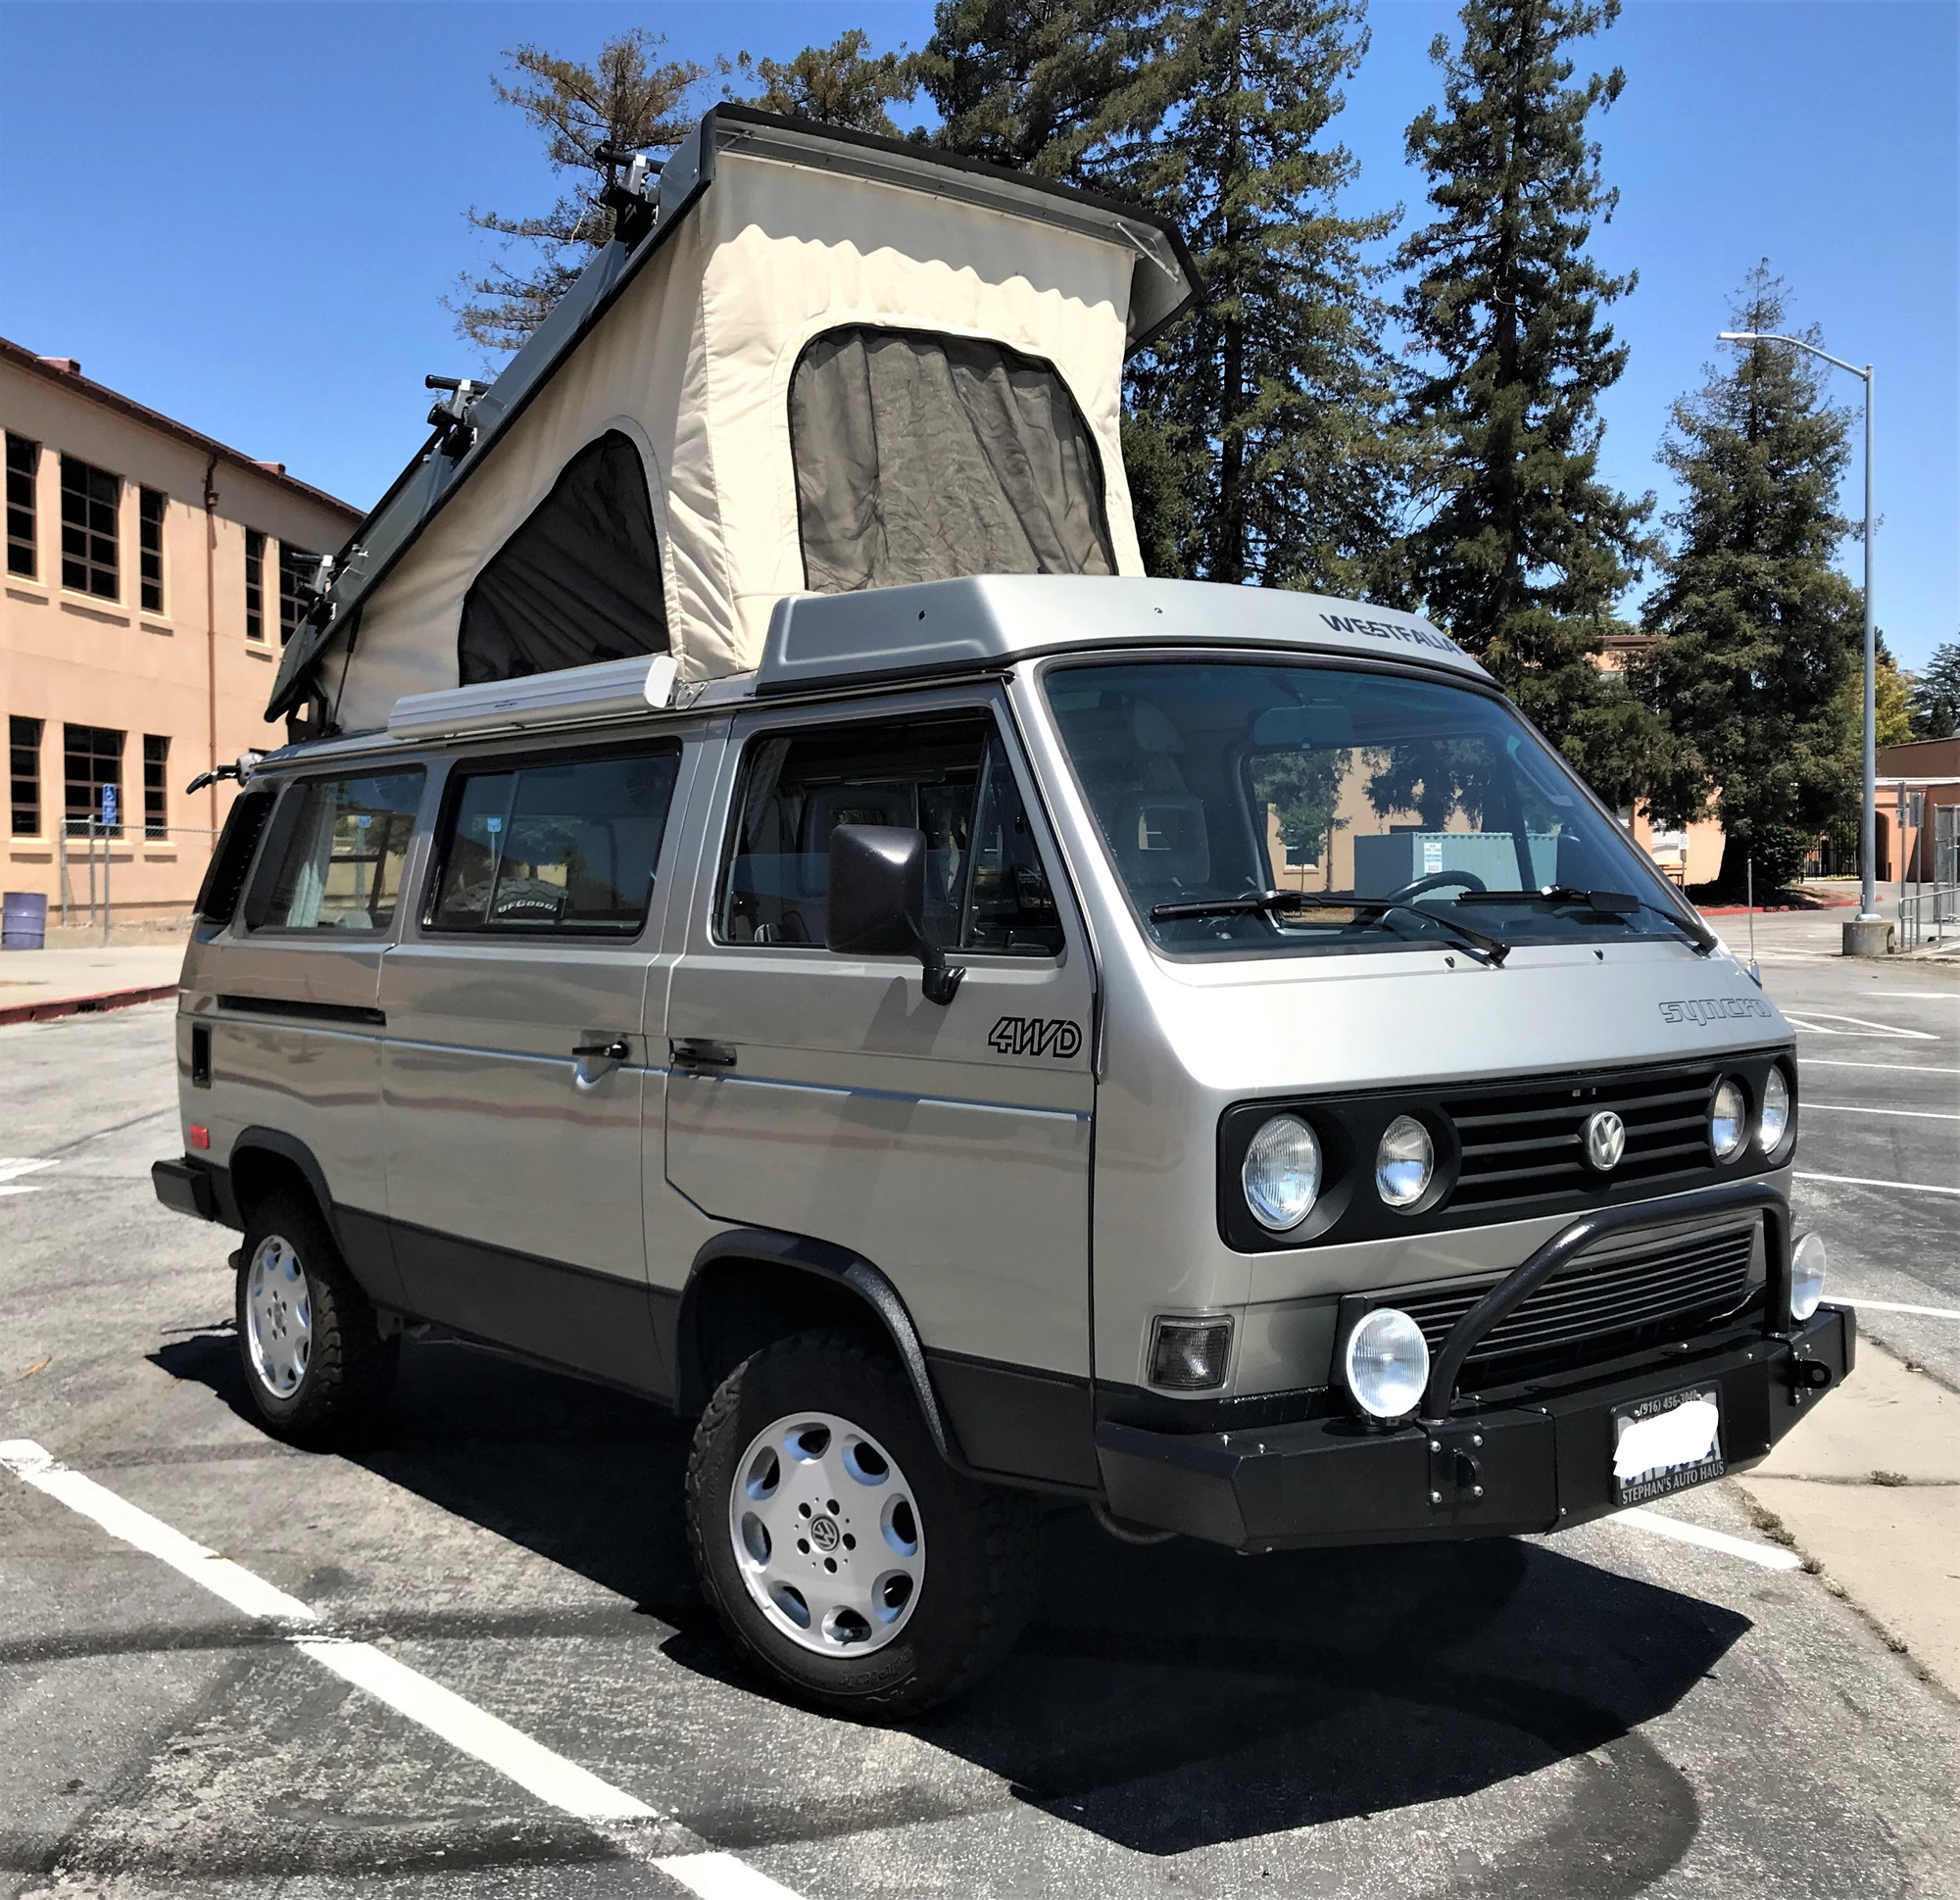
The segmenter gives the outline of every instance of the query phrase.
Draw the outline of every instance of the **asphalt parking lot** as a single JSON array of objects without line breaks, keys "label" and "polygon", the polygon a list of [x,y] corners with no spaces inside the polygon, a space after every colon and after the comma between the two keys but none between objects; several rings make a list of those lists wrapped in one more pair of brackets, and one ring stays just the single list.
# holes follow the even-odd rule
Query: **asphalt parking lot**
[{"label": "asphalt parking lot", "polygon": [[[230,1324],[229,1235],[168,1215],[151,1198],[149,1161],[176,1148],[169,1003],[0,1031],[0,1440],[38,1446],[103,1489],[0,1479],[0,1892],[77,1894],[858,1895],[1882,1895],[1960,1893],[1960,1708],[1846,1602],[1764,1541],[1733,1484],[1668,1499],[1660,1514],[1739,1539],[1743,1551],[1683,1543],[1612,1519],[1558,1538],[1241,1560],[1192,1543],[1119,1547],[1077,1511],[1052,1517],[1042,1608],[1010,1664],[966,1702],[901,1730],[860,1728],[783,1707],[740,1678],[692,1590],[679,1515],[684,1435],[654,1409],[451,1342],[410,1342],[388,1438],[346,1456],[291,1451],[247,1423]],[[1800,1217],[1829,1240],[1835,1291],[1860,1297],[1862,1332],[1960,1388],[1960,968],[1842,963],[1811,919],[1762,930],[1764,983],[1801,1026]]]}]

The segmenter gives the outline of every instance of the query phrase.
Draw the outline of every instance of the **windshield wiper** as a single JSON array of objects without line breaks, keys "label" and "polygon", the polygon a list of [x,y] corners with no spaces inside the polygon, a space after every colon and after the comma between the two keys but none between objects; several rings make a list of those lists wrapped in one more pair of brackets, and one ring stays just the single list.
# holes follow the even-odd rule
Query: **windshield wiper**
[{"label": "windshield wiper", "polygon": [[1638,910],[1645,911],[1678,929],[1693,946],[1698,955],[1710,955],[1720,940],[1697,921],[1692,924],[1678,912],[1629,893],[1552,885],[1536,890],[1514,891],[1467,892],[1453,901],[1460,903],[1521,904],[1542,901],[1564,907],[1584,907],[1604,918],[1623,918]]},{"label": "windshield wiper", "polygon": [[1501,965],[1511,947],[1507,942],[1468,926],[1457,919],[1411,902],[1380,898],[1342,898],[1280,890],[1237,898],[1173,901],[1155,904],[1149,913],[1152,921],[1339,909],[1365,913],[1378,918],[1389,912],[1408,912],[1442,928],[1471,953],[1494,966]]}]

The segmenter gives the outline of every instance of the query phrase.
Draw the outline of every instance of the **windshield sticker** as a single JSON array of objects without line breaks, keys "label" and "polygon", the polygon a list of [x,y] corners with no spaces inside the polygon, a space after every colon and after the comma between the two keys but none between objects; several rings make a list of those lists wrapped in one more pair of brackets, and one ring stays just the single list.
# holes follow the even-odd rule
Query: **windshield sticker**
[{"label": "windshield sticker", "polygon": [[1658,1006],[1665,1022],[1671,1026],[1687,1022],[1704,1026],[1719,1019],[1773,1018],[1776,1012],[1766,999],[1759,998],[1710,998],[1695,999],[1661,1001]]},{"label": "windshield sticker", "polygon": [[1004,1016],[996,1022],[988,1036],[989,1045],[1000,1053],[1016,1055],[1045,1054],[1065,1060],[1079,1053],[1082,1038],[1078,1025],[1066,1019],[1049,1019]]}]

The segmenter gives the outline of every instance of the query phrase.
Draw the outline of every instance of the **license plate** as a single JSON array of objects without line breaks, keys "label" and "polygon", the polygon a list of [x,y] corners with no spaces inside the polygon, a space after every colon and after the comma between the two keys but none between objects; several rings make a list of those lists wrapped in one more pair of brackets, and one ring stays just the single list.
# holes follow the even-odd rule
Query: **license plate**
[{"label": "license plate", "polygon": [[1613,1409],[1613,1474],[1615,1502],[1623,1507],[1639,1504],[1722,1477],[1726,1468],[1722,1450],[1719,1389],[1712,1388],[1693,1388],[1642,1399]]}]

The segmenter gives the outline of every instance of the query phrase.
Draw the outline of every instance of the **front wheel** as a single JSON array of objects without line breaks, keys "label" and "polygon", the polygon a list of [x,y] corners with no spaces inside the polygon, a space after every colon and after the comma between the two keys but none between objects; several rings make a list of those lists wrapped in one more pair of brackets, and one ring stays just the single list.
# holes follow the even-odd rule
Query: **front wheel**
[{"label": "front wheel", "polygon": [[258,1417],[275,1435],[304,1442],[333,1441],[373,1425],[385,1405],[399,1354],[399,1337],[382,1340],[373,1308],[348,1270],[318,1209],[297,1197],[274,1194],[250,1208],[236,1288],[236,1321],[246,1385]]},{"label": "front wheel", "polygon": [[798,1696],[838,1712],[877,1718],[907,1717],[956,1694],[1004,1657],[1027,1620],[1039,1575],[1038,1518],[1027,1496],[963,1479],[939,1458],[903,1373],[885,1353],[850,1333],[797,1335],[756,1353],[721,1385],[697,1428],[688,1473],[688,1523],[697,1574],[726,1632],[753,1664]]}]

